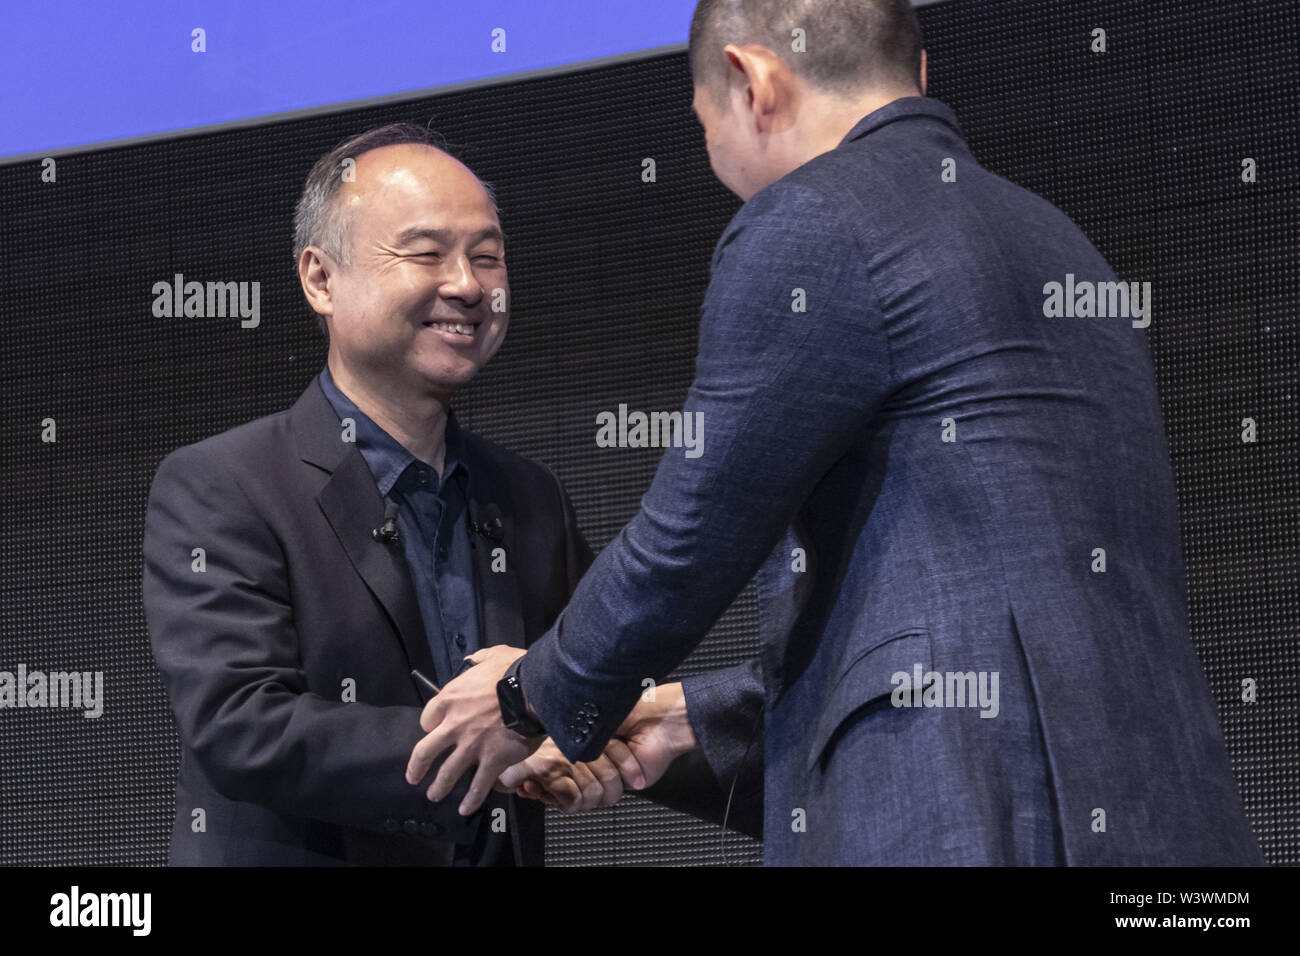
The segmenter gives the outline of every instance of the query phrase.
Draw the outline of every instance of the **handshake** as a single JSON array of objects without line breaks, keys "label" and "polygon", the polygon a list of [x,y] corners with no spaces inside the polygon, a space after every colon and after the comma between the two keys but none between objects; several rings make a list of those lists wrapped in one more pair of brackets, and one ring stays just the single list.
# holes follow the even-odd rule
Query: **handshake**
[{"label": "handshake", "polygon": [[443,800],[471,765],[478,768],[458,811],[467,817],[480,807],[489,789],[533,799],[570,813],[610,806],[619,800],[625,789],[642,790],[657,782],[676,758],[694,749],[697,744],[687,716],[684,693],[679,683],[657,686],[648,700],[644,694],[596,759],[589,762],[569,762],[551,738],[524,738],[503,725],[495,685],[512,662],[526,652],[519,648],[500,645],[480,650],[469,658],[476,664],[454,679],[426,704],[421,716],[421,727],[427,735],[414,746],[406,773],[407,783],[419,785],[439,755],[451,749],[426,793],[430,801]]}]

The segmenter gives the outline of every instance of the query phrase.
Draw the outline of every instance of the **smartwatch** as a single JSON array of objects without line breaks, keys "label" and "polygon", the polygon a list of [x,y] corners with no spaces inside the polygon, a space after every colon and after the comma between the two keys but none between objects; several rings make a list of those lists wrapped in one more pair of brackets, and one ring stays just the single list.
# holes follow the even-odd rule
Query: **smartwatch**
[{"label": "smartwatch", "polygon": [[547,734],[541,722],[528,713],[522,688],[518,678],[518,670],[525,655],[520,655],[509,667],[497,685],[498,698],[503,722],[507,728],[525,737],[541,737]]}]

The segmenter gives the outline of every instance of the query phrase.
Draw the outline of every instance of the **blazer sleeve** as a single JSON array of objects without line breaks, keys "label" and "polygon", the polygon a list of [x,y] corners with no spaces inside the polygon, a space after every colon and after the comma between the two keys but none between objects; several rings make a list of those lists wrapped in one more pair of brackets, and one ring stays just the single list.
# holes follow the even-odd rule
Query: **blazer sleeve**
[{"label": "blazer sleeve", "polygon": [[598,754],[635,702],[644,677],[659,679],[678,665],[707,632],[774,547],[813,487],[869,422],[891,386],[888,345],[879,334],[880,311],[848,213],[805,184],[777,182],[752,198],[731,222],[719,243],[701,316],[696,371],[682,414],[697,424],[698,454],[678,447],[666,451],[637,514],[596,559],[557,621],[530,649],[521,666],[521,678],[543,722],[567,758],[587,761]]},{"label": "blazer sleeve", "polygon": [[[762,821],[762,746],[760,725],[763,707],[762,685],[755,662],[682,679],[689,717],[699,745],[696,751],[677,759],[661,779],[638,794],[663,806],[721,825],[725,816],[729,827],[761,839]],[[572,502],[558,477],[551,471],[560,501],[564,530],[570,595],[593,562],[593,553],[578,525]],[[727,812],[728,792],[734,780],[736,785],[731,811]]]},{"label": "blazer sleeve", "polygon": [[426,801],[423,788],[406,784],[403,772],[414,744],[422,737],[417,706],[378,706],[327,699],[309,691],[302,667],[284,555],[276,536],[217,457],[190,445],[171,454],[160,464],[151,487],[144,532],[142,593],[151,644],[183,743],[217,790],[227,798],[259,804],[284,813],[387,834],[386,819],[430,819],[437,806]]}]

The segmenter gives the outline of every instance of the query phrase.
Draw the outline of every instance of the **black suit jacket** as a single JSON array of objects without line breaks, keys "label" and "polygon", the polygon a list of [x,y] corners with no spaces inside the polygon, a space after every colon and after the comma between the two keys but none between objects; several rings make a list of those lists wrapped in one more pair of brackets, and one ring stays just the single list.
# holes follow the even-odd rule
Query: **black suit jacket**
[{"label": "black suit jacket", "polygon": [[[384,504],[356,444],[342,442],[340,421],[315,378],[293,407],[172,452],[160,464],[151,487],[144,539],[143,597],[151,642],[179,729],[182,751],[170,860],[173,865],[446,864],[469,832],[455,810],[470,778],[439,804],[403,777],[411,749],[422,735],[418,722],[425,697],[409,672],[435,673],[402,548],[382,545],[371,534],[383,521]],[[483,644],[527,645],[551,625],[591,558],[566,494],[551,470],[465,431],[469,471],[468,518],[476,523],[500,516],[500,540],[471,533]],[[518,865],[542,864],[543,807],[532,800],[508,799],[507,824]],[[493,550],[504,548],[505,570],[493,570]]]}]

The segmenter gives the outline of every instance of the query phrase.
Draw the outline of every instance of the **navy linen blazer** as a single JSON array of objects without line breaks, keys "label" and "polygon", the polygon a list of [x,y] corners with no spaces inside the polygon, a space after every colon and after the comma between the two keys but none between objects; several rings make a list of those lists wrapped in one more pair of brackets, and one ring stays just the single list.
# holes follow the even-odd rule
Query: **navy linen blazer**
[{"label": "navy linen blazer", "polygon": [[[700,322],[696,373],[683,412],[702,414],[707,444],[698,458],[668,449],[636,516],[598,557],[551,630],[532,645],[520,671],[531,702],[568,758],[593,758],[636,700],[644,677],[660,678],[684,658],[752,576],[757,576],[761,657],[751,664],[683,682],[700,746],[719,781],[762,779],[763,833],[768,864],[1246,864],[1262,862],[1229,766],[1214,702],[1188,633],[1176,496],[1145,332],[1127,317],[1047,317],[1046,284],[1113,282],[1117,277],[1082,232],[1054,205],[979,166],[948,107],[925,97],[904,97],[864,117],[839,144],[750,198],[718,240]],[[970,706],[981,686],[994,706]]]}]

